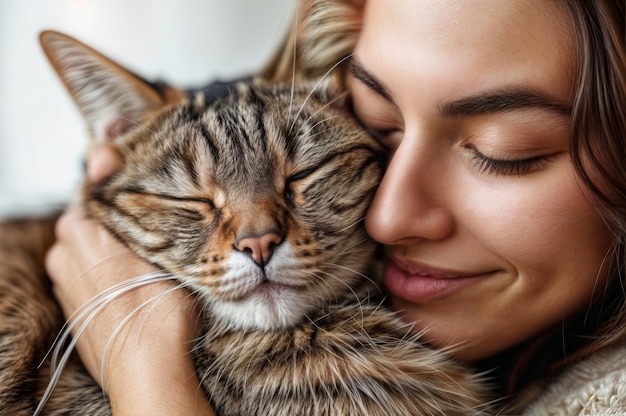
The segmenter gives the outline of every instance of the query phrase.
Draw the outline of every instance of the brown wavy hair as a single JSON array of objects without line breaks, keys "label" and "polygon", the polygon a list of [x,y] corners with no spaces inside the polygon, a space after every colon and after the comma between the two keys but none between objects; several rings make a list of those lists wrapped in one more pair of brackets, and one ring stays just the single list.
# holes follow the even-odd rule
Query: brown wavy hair
[{"label": "brown wavy hair", "polygon": [[571,157],[575,168],[590,198],[596,205],[614,235],[614,258],[615,266],[610,290],[614,291],[608,308],[612,309],[612,316],[604,322],[595,334],[599,336],[578,354],[587,355],[605,346],[626,340],[626,268],[626,49],[626,8],[624,0],[567,0],[566,4],[571,16],[577,39],[578,71],[574,95],[570,142]]}]

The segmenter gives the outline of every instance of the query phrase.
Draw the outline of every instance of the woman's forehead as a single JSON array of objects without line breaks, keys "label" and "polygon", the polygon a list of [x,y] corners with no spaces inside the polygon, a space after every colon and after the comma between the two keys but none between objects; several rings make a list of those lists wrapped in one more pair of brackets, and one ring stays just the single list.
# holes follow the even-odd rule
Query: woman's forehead
[{"label": "woman's forehead", "polygon": [[[494,1],[405,1],[383,2],[375,0],[367,3],[362,32],[356,47],[355,57],[362,66],[387,84],[392,93],[400,94],[404,91],[418,91],[422,94],[456,99],[488,90],[511,87],[544,91],[548,95],[565,102],[570,102],[571,87],[575,74],[575,37],[565,7],[558,6],[562,3],[529,0],[515,1],[498,0]],[[554,18],[560,12],[561,18]]]}]

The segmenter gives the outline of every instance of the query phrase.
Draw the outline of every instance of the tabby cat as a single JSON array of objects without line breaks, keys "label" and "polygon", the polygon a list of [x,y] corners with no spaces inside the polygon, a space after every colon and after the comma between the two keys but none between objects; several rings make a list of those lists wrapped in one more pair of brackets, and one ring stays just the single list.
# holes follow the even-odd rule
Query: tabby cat
[{"label": "tabby cat", "polygon": [[[86,210],[128,247],[163,271],[159,278],[175,279],[194,293],[203,310],[203,328],[194,350],[197,373],[209,400],[220,415],[461,415],[488,414],[486,388],[481,379],[437,351],[431,350],[410,333],[410,328],[381,304],[382,295],[370,276],[376,276],[376,245],[366,235],[362,220],[385,167],[385,151],[345,112],[344,96],[334,91],[331,79],[291,86],[268,82],[259,77],[190,92],[147,82],[74,39],[54,31],[41,34],[43,48],[83,114],[94,140],[112,142],[123,157],[124,167],[104,183],[83,186]],[[111,412],[97,384],[87,374],[74,355],[43,359],[63,323],[59,308],[52,298],[42,261],[46,249],[52,244],[54,219],[30,220],[5,221],[0,230],[0,408],[3,414],[18,415],[38,413],[52,415],[105,415]],[[52,377],[51,394],[43,393]]]}]

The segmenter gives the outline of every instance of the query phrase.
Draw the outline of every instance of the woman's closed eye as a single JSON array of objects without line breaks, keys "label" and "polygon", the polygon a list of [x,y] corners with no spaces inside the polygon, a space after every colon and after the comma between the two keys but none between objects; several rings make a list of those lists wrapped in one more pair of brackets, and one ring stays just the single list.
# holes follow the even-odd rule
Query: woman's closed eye
[{"label": "woman's closed eye", "polygon": [[497,176],[503,175],[504,176],[512,175],[523,176],[536,170],[542,167],[551,160],[550,155],[543,155],[517,159],[513,158],[495,158],[484,154],[474,146],[467,146],[472,152],[472,159],[481,173],[485,173]]}]

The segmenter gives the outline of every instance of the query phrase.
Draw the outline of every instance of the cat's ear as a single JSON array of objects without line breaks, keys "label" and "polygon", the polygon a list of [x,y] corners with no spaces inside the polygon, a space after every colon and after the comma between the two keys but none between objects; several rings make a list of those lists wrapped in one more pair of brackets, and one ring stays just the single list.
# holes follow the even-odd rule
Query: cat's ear
[{"label": "cat's ear", "polygon": [[345,108],[349,102],[349,93],[344,85],[343,76],[340,72],[334,71],[336,72],[329,73],[318,81],[313,88],[314,93],[319,100],[326,103],[335,108]]},{"label": "cat's ear", "polygon": [[164,101],[163,95],[151,84],[96,51],[73,38],[64,34],[52,31],[45,31],[40,34],[40,42],[50,62],[77,104],[86,121],[91,134],[99,142],[108,142],[139,123],[146,113],[163,105]]},{"label": "cat's ear", "polygon": [[365,0],[300,0],[298,3],[295,21],[282,44],[273,57],[263,70],[262,74],[266,79],[276,82],[283,83],[290,82],[295,78],[296,82],[304,80],[318,79],[328,72],[333,67],[346,74],[349,67],[349,57],[352,53],[361,30]]}]

